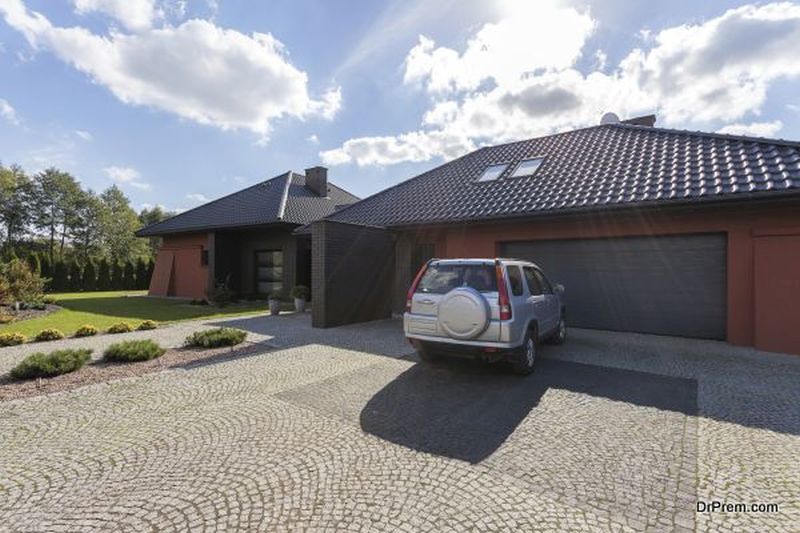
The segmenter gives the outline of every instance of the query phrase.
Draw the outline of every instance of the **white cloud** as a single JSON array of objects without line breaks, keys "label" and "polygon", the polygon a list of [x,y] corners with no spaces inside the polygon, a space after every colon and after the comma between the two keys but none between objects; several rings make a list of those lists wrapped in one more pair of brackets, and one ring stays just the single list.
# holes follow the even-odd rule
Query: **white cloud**
[{"label": "white cloud", "polygon": [[187,198],[195,202],[200,203],[205,203],[210,201],[211,200],[202,194],[198,193],[191,193],[186,195]]},{"label": "white cloud", "polygon": [[135,168],[128,167],[111,166],[104,168],[104,171],[112,181],[121,185],[125,185],[144,190],[148,190],[151,188],[150,184],[142,181],[140,173]]},{"label": "white cloud", "polygon": [[305,139],[309,142],[313,144],[319,144],[319,139],[317,135],[315,134],[311,134]]},{"label": "white cloud", "polygon": [[760,137],[773,137],[783,128],[783,123],[779,120],[769,122],[737,123],[728,125],[718,130],[718,133],[737,135],[744,135]]},{"label": "white cloud", "polygon": [[1,117],[8,122],[14,125],[19,125],[20,121],[18,117],[15,109],[4,99],[0,98],[0,117]]},{"label": "white cloud", "polygon": [[8,24],[22,33],[34,48],[50,50],[62,60],[90,76],[94,82],[107,88],[119,99],[128,104],[148,106],[167,111],[196,122],[226,129],[248,129],[266,138],[273,121],[283,117],[305,118],[316,116],[328,119],[333,117],[341,105],[341,90],[335,86],[317,100],[308,94],[308,75],[291,64],[283,44],[270,34],[258,33],[247,35],[234,30],[223,29],[208,21],[195,19],[176,26],[167,25],[139,33],[127,34],[112,30],[108,36],[95,34],[82,27],[63,28],[54,26],[43,15],[28,10],[21,0],[0,0],[0,10]]},{"label": "white cloud", "polygon": [[[768,87],[779,78],[800,76],[800,54],[796,54],[796,43],[800,41],[800,6],[788,3],[740,6],[702,24],[684,25],[648,34],[642,48],[633,49],[618,65],[585,73],[575,67],[596,24],[586,12],[549,3],[514,1],[505,21],[485,24],[469,39],[463,51],[436,46],[433,40],[423,36],[406,58],[404,81],[424,88],[431,101],[418,130],[395,135],[350,139],[337,148],[320,153],[328,165],[349,163],[382,165],[408,161],[423,161],[460,155],[475,145],[500,143],[595,124],[605,111],[614,111],[623,117],[656,111],[660,124],[684,127],[690,122],[695,127],[718,128],[720,123],[746,123],[744,119],[760,115]],[[755,122],[766,134],[777,132],[775,123]],[[591,51],[599,69],[607,59],[601,51]],[[536,33],[517,30],[535,26],[544,32],[541,43]],[[460,140],[457,144],[441,139]]]},{"label": "white cloud", "polygon": [[151,27],[158,13],[155,7],[155,0],[72,0],[77,14],[86,14],[94,12],[100,12],[117,20],[129,30],[140,31]]},{"label": "white cloud", "polygon": [[79,137],[85,141],[90,142],[94,140],[93,136],[90,132],[83,130],[75,130],[75,134]]}]

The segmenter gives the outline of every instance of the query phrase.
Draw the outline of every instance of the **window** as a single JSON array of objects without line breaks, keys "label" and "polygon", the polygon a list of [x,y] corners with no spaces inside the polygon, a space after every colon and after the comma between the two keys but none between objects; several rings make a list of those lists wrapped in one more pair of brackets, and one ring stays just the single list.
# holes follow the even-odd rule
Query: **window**
[{"label": "window", "polygon": [[205,249],[202,249],[201,254],[201,266],[206,266],[208,265],[209,257],[209,251]]},{"label": "window", "polygon": [[551,285],[549,282],[539,270],[535,270],[534,272],[537,280],[542,289],[544,294],[553,294],[553,290]]},{"label": "window", "polygon": [[529,291],[531,295],[539,295],[543,294],[541,286],[538,280],[535,275],[535,270],[531,267],[523,267],[524,274],[528,287]]},{"label": "window", "polygon": [[492,181],[498,179],[503,173],[508,166],[508,164],[497,164],[495,165],[491,165],[485,169],[477,181],[481,182],[486,181]]},{"label": "window", "polygon": [[428,267],[417,288],[417,292],[433,294],[444,294],[457,287],[470,287],[480,292],[497,292],[497,280],[494,265],[480,264],[447,264],[433,263]]},{"label": "window", "polygon": [[255,252],[255,292],[259,295],[264,295],[277,294],[283,292],[283,252],[280,250],[260,250]]},{"label": "window", "polygon": [[519,296],[523,294],[523,286],[522,277],[519,266],[508,266],[507,271],[511,288],[512,294],[515,296]]},{"label": "window", "polygon": [[534,174],[538,169],[541,165],[544,159],[542,156],[538,158],[528,159],[520,162],[516,167],[510,176],[511,177],[516,177],[529,176]]}]

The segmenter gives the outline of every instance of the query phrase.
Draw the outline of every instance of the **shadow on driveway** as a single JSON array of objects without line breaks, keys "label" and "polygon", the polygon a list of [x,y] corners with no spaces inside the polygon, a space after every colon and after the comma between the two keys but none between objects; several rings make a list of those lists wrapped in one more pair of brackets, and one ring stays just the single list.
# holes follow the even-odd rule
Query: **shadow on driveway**
[{"label": "shadow on driveway", "polygon": [[539,402],[548,389],[562,389],[632,404],[677,412],[693,416],[697,414],[697,386],[696,381],[571,362],[543,359],[537,362],[536,372],[524,378],[511,374],[501,365],[489,366],[468,361],[453,360],[434,365],[417,364],[405,371],[375,394],[366,404],[360,414],[360,425],[364,431],[391,442],[417,450],[476,463],[488,457],[503,443]]}]

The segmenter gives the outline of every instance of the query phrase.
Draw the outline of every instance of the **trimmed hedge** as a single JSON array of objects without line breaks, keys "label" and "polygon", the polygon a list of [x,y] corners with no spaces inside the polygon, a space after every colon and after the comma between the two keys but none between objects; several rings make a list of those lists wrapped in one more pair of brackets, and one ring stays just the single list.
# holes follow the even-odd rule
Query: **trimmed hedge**
[{"label": "trimmed hedge", "polygon": [[229,346],[233,346],[239,344],[245,340],[247,332],[233,328],[225,328],[221,328],[196,332],[188,336],[185,340],[185,345],[189,347],[197,347],[208,348]]},{"label": "trimmed hedge", "polygon": [[133,327],[129,323],[125,322],[121,322],[112,325],[107,329],[107,333],[114,334],[125,333],[133,331]]},{"label": "trimmed hedge", "polygon": [[74,349],[72,350],[60,350],[52,352],[48,354],[42,353],[35,353],[25,358],[9,372],[14,379],[31,379],[49,377],[55,376],[72,372],[79,369],[89,361],[92,350],[88,349]]},{"label": "trimmed hedge", "polygon": [[98,328],[91,324],[87,324],[82,326],[75,332],[74,337],[87,337],[96,335],[99,331]]},{"label": "trimmed hedge", "polygon": [[146,320],[139,324],[139,325],[136,329],[141,331],[144,330],[150,330],[157,329],[158,325],[155,321],[151,320]]},{"label": "trimmed hedge", "polygon": [[34,340],[37,342],[50,341],[62,339],[65,337],[64,333],[57,329],[53,328],[41,330],[35,337]]},{"label": "trimmed hedge", "polygon": [[0,346],[4,347],[7,346],[12,346],[22,344],[27,341],[27,337],[23,334],[16,332],[8,333],[0,334]]},{"label": "trimmed hedge", "polygon": [[164,354],[166,350],[151,340],[134,340],[114,344],[108,347],[104,353],[104,360],[111,362],[134,362],[145,361],[157,358]]}]

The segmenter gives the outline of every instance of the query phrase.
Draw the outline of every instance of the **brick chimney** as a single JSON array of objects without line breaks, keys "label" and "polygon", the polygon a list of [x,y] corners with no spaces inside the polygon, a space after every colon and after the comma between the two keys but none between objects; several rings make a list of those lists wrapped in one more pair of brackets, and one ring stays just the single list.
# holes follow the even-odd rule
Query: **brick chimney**
[{"label": "brick chimney", "polygon": [[327,168],[320,166],[314,166],[316,167],[309,168],[305,170],[306,186],[307,187],[319,196],[326,197],[328,193],[327,180]]}]

